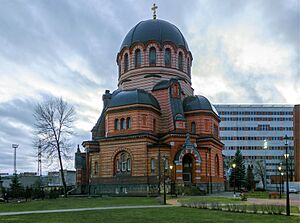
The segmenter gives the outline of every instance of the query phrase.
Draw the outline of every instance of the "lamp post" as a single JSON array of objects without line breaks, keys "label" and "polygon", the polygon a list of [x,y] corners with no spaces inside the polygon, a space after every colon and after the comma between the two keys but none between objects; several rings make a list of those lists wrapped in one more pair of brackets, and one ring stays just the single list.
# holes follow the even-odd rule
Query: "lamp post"
[{"label": "lamp post", "polygon": [[172,174],[173,169],[173,165],[170,165],[169,168],[170,168],[170,172],[171,184],[171,198],[173,193],[174,188],[172,187],[174,187],[173,183]]},{"label": "lamp post", "polygon": [[265,150],[264,163],[265,170],[264,173],[265,171],[264,178],[264,189],[267,190],[267,173],[266,158],[266,151],[268,148],[268,143],[266,139],[264,139],[263,149]]},{"label": "lamp post", "polygon": [[236,170],[235,172],[236,164],[234,163],[233,162],[232,167],[234,171],[234,198],[236,196],[235,192],[236,180]]},{"label": "lamp post", "polygon": [[281,174],[281,178],[280,187],[281,187],[280,194],[280,198],[282,198],[282,194],[284,190],[283,187],[283,177],[284,173],[282,171]]},{"label": "lamp post", "polygon": [[281,163],[278,167],[279,174],[280,180],[279,181],[279,185],[280,199],[282,197],[281,194],[282,188],[281,190],[282,176],[283,172],[282,171],[281,173],[282,169]]},{"label": "lamp post", "polygon": [[286,215],[289,216],[290,216],[290,210],[289,193],[289,178],[288,174],[289,170],[288,165],[288,160],[289,156],[288,151],[288,141],[289,139],[287,135],[285,135],[284,139],[286,152],[284,156],[285,156],[286,164]]},{"label": "lamp post", "polygon": [[163,179],[164,193],[164,205],[166,205],[166,187],[165,174],[166,170],[168,167],[166,164],[166,158],[164,155],[163,160]]}]

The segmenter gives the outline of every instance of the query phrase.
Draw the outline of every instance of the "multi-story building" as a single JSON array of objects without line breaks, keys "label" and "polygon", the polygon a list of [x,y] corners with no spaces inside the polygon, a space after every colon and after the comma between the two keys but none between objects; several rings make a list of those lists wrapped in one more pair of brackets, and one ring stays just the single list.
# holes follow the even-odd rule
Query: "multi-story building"
[{"label": "multi-story building", "polygon": [[289,138],[289,145],[290,163],[294,166],[293,156],[294,152],[293,133],[293,113],[294,105],[252,104],[219,104],[215,106],[221,118],[220,129],[220,139],[225,144],[223,154],[228,162],[233,158],[237,150],[241,150],[243,156],[246,164],[255,165],[255,162],[259,161],[263,161],[263,166],[266,164],[267,186],[271,186],[270,184],[277,180],[278,172],[277,172],[279,163],[284,163],[285,146],[283,138],[286,134]]}]

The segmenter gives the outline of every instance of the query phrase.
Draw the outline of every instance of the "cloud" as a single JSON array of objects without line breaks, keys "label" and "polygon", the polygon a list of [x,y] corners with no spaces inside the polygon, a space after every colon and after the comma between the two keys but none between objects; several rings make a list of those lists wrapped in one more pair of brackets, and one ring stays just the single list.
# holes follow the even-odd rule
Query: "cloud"
[{"label": "cloud", "polygon": [[[12,143],[19,143],[18,164],[20,171],[35,171],[37,166],[35,151],[32,145],[33,108],[36,103],[50,96],[61,96],[76,108],[78,119],[75,124],[76,135],[72,140],[75,149],[84,140],[90,139],[90,131],[99,117],[102,107],[102,95],[106,89],[114,90],[117,88],[118,72],[116,62],[116,56],[123,39],[129,30],[141,20],[150,19],[152,2],[128,0],[121,1],[97,0],[80,1],[64,0],[26,2],[12,1],[1,1],[0,14],[0,159],[0,171],[12,172]],[[231,0],[222,2],[215,0],[170,1],[160,0],[156,2],[158,6],[157,18],[166,20],[176,25],[183,33],[193,54],[192,80],[195,93],[205,95],[215,103],[300,103],[299,42],[299,0],[261,1],[247,1]],[[68,162],[68,168],[73,168],[73,162]]]}]

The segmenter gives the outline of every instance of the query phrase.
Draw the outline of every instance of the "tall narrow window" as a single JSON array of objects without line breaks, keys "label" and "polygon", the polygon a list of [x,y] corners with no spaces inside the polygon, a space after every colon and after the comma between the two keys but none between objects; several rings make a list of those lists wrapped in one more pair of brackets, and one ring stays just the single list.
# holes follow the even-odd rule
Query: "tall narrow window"
[{"label": "tall narrow window", "polygon": [[141,50],[140,49],[136,49],[135,52],[135,67],[140,67],[141,65]]},{"label": "tall narrow window", "polygon": [[155,66],[156,64],[156,51],[155,47],[151,47],[149,51],[149,65],[151,66]]},{"label": "tall narrow window", "polygon": [[130,129],[132,126],[131,119],[129,116],[126,121],[127,127],[127,129]]},{"label": "tall narrow window", "polygon": [[191,132],[195,134],[196,132],[196,126],[195,122],[192,122],[191,125]]},{"label": "tall narrow window", "polygon": [[124,118],[122,118],[121,121],[121,129],[126,129],[126,122]]},{"label": "tall narrow window", "polygon": [[151,159],[151,173],[154,174],[155,172],[155,159]]},{"label": "tall narrow window", "polygon": [[98,162],[95,162],[94,165],[94,174],[97,175],[99,171],[99,169]]},{"label": "tall narrow window", "polygon": [[155,133],[156,129],[156,119],[154,117],[153,122],[153,130]]},{"label": "tall narrow window", "polygon": [[131,159],[127,159],[127,171],[131,171]]},{"label": "tall narrow window", "polygon": [[179,70],[183,70],[183,56],[182,52],[179,52],[178,57],[178,68]]},{"label": "tall narrow window", "polygon": [[128,54],[126,53],[124,57],[124,72],[128,71],[128,67],[129,61],[128,62],[129,58],[128,60]]},{"label": "tall narrow window", "polygon": [[168,159],[166,157],[164,160],[164,170],[168,170]]},{"label": "tall narrow window", "polygon": [[171,66],[171,52],[170,48],[166,48],[165,51],[164,57],[165,65],[166,66]]},{"label": "tall narrow window", "polygon": [[217,154],[215,157],[215,168],[216,172],[215,170],[215,175],[218,176],[220,175],[219,166],[219,159]]},{"label": "tall narrow window", "polygon": [[116,166],[117,172],[120,172],[120,162],[118,158],[116,161]]},{"label": "tall narrow window", "polygon": [[120,120],[119,119],[115,119],[115,130],[120,130]]}]

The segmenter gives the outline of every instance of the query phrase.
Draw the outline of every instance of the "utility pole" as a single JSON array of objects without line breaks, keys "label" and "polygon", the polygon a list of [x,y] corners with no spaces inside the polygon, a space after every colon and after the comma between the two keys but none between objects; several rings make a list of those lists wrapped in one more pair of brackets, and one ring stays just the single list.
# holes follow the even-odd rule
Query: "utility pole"
[{"label": "utility pole", "polygon": [[12,148],[14,149],[14,175],[18,174],[17,173],[16,166],[16,149],[17,149],[19,145],[17,144],[12,144]]}]

